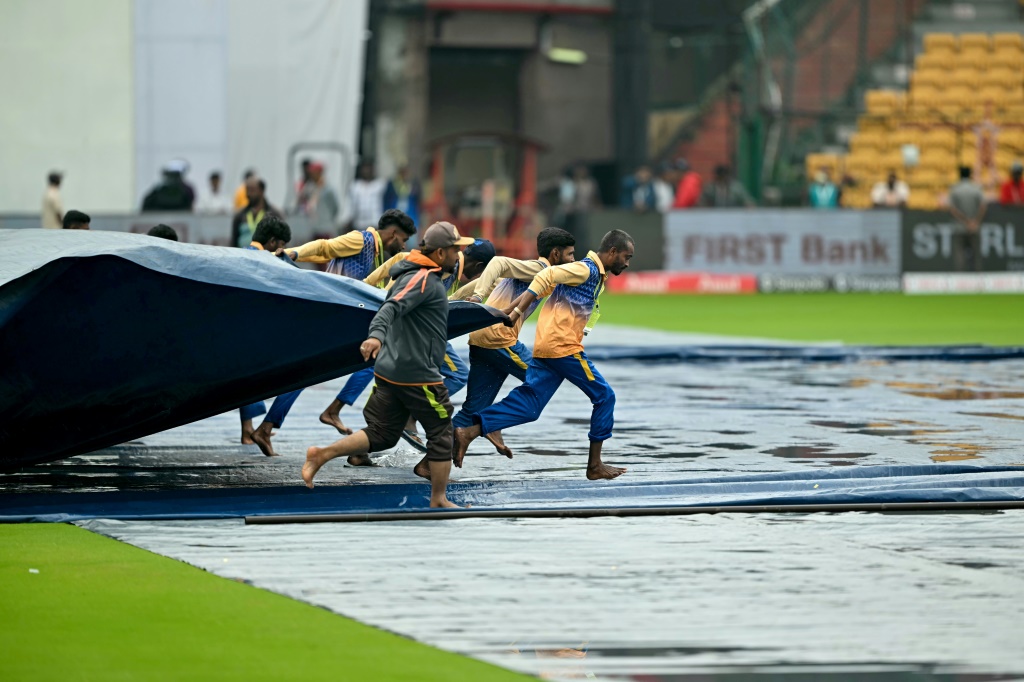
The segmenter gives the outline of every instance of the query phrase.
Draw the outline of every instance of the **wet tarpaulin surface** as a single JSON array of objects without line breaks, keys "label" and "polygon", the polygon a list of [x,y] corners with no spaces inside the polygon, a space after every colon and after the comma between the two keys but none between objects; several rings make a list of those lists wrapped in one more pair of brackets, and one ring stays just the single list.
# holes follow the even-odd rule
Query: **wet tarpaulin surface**
[{"label": "wet tarpaulin surface", "polygon": [[[341,376],[363,366],[358,347],[384,295],[378,290],[348,279],[300,269],[262,252],[172,242],[141,235],[87,231],[0,230],[0,354],[9,359],[0,377],[0,469],[72,456],[148,435],[281,393]],[[454,337],[494,322],[490,309],[472,304],[452,304],[449,332]]]},{"label": "wet tarpaulin surface", "polygon": [[1024,649],[1019,642],[1024,585],[1020,548],[1024,542],[1024,511],[987,514],[921,514],[731,515],[636,519],[542,520],[469,520],[445,523],[328,524],[244,527],[240,521],[152,522],[89,521],[86,527],[193,564],[218,575],[248,582],[438,646],[549,679],[634,680],[638,682],[770,681],[891,682],[1012,680],[1024,677]]},{"label": "wet tarpaulin surface", "polygon": [[[484,440],[472,446],[464,468],[453,470],[454,496],[479,508],[538,508],[624,505],[713,504],[759,500],[780,503],[825,499],[841,501],[1019,499],[1024,461],[1021,445],[1024,434],[1024,361],[999,362],[783,363],[672,365],[604,362],[597,365],[618,392],[616,436],[606,444],[606,459],[630,470],[615,482],[587,483],[584,478],[589,401],[571,385],[561,388],[537,423],[509,430],[504,437],[516,453],[514,460],[498,457]],[[113,516],[211,516],[274,513],[409,510],[424,506],[429,486],[410,472],[419,455],[406,445],[376,456],[379,467],[363,470],[332,461],[321,470],[312,493],[302,486],[299,475],[306,447],[335,441],[337,433],[316,419],[343,383],[338,379],[304,391],[274,442],[282,457],[265,459],[254,446],[240,446],[237,411],[79,457],[24,469],[0,477],[0,505],[10,517]],[[352,428],[363,425],[359,409],[348,409],[341,414]]]},{"label": "wet tarpaulin surface", "polygon": [[[579,480],[458,483],[450,486],[449,499],[462,506],[506,511],[665,508],[674,506],[835,505],[878,503],[966,502],[991,502],[1024,501],[1024,467],[977,467],[958,465],[858,467],[735,476],[693,476],[664,481],[622,479],[597,484]],[[58,496],[49,493],[0,496],[0,521],[66,522],[93,518],[140,519],[227,518],[233,517],[316,514],[368,514],[412,512],[430,509],[427,486],[417,483],[319,487],[311,491],[297,486],[279,487],[76,493]]]}]

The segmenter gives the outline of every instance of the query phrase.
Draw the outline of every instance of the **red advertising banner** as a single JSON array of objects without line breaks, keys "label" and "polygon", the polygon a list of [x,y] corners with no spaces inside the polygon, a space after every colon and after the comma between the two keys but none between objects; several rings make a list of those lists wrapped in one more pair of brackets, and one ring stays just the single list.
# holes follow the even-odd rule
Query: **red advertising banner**
[{"label": "red advertising banner", "polygon": [[627,273],[609,279],[607,287],[610,291],[625,293],[688,293],[711,294],[752,294],[758,291],[756,276],[747,274],[729,275],[710,273],[689,273],[654,271]]}]

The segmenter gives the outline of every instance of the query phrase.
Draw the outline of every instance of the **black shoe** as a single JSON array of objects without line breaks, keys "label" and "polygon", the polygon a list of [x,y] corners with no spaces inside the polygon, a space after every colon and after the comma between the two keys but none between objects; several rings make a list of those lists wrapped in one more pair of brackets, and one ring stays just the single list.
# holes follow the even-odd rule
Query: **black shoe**
[{"label": "black shoe", "polygon": [[427,447],[417,432],[410,430],[404,429],[400,437],[421,453],[427,453]]}]

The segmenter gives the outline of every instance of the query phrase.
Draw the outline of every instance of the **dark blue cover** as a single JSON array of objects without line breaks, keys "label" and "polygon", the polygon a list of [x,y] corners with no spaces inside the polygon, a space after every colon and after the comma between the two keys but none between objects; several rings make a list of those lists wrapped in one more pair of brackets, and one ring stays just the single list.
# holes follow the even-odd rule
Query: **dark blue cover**
[{"label": "dark blue cover", "polygon": [[[141,235],[96,231],[0,230],[0,355],[5,361],[0,377],[0,470],[73,456],[195,421],[262,399],[341,376],[364,366],[357,350],[384,295],[383,291],[346,278],[296,268],[258,251],[178,243]],[[452,303],[448,334],[452,338],[495,323],[495,311],[473,303]]]},{"label": "dark blue cover", "polygon": [[[533,510],[734,506],[739,505],[837,505],[870,503],[977,502],[1018,502],[1024,500],[1024,471],[1019,467],[978,467],[963,465],[888,465],[826,468],[789,472],[710,476],[698,474],[667,480],[629,480],[628,476],[608,482],[592,482],[581,479],[565,480],[459,483],[449,484],[449,496],[455,503],[478,509]],[[322,485],[310,490],[299,484],[273,487],[71,493],[24,493],[0,495],[0,522],[66,522],[97,518],[120,519],[158,519],[239,518],[244,516],[408,512],[426,511],[429,507],[429,484],[423,483]]]}]

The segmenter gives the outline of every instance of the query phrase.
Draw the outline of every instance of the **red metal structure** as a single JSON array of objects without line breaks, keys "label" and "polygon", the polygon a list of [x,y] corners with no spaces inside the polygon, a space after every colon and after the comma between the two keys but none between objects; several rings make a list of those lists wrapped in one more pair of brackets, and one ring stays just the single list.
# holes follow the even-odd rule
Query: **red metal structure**
[{"label": "red metal structure", "polygon": [[535,249],[533,242],[539,228],[536,222],[537,188],[537,156],[547,148],[540,141],[513,133],[486,131],[445,136],[431,142],[431,190],[424,206],[425,223],[441,220],[453,221],[464,234],[471,234],[492,241],[500,254],[520,258],[533,257]]}]

